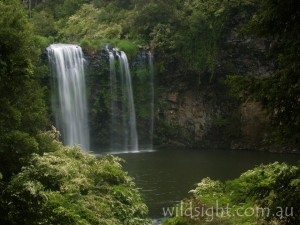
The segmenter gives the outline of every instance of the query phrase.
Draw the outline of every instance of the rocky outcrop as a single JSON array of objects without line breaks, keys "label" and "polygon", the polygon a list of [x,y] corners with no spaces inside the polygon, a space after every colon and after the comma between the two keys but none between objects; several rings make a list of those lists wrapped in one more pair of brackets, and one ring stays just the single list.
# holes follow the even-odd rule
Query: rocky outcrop
[{"label": "rocky outcrop", "polygon": [[[177,88],[167,88],[160,101],[159,115],[157,125],[163,124],[162,130],[158,130],[158,135],[165,135],[164,142],[173,145],[178,144],[194,148],[220,148],[243,149],[264,149],[264,139],[266,135],[269,121],[266,113],[258,102],[248,102],[242,103],[230,96],[228,88],[224,83],[226,76],[231,75],[256,76],[264,76],[274,69],[274,65],[267,60],[266,53],[269,43],[265,40],[239,36],[235,29],[226,34],[221,45],[217,60],[214,77],[211,82],[202,78],[200,83],[181,85],[177,85]],[[172,129],[178,130],[173,136],[167,130],[166,124]]]},{"label": "rocky outcrop", "polygon": [[[269,128],[269,121],[267,113],[262,108],[258,102],[250,102],[240,103],[235,99],[229,96],[226,90],[218,90],[212,85],[198,91],[189,90],[177,92],[173,91],[166,94],[161,100],[165,103],[163,108],[158,109],[160,113],[157,120],[157,129],[161,129],[160,125],[161,121],[168,121],[169,127],[163,127],[164,131],[159,134],[168,136],[163,142],[169,146],[177,146],[195,148],[219,148],[242,149],[265,149],[263,142]],[[168,129],[176,129],[175,134],[168,134]]]},{"label": "rocky outcrop", "polygon": [[[172,121],[177,122],[179,126],[184,127],[191,135],[195,142],[201,140],[204,134],[207,126],[209,126],[209,121],[211,120],[209,111],[205,109],[203,101],[201,100],[201,96],[197,96],[196,94],[191,91],[187,91],[184,93],[172,92],[167,94],[166,98],[170,105],[169,109],[165,111],[165,117]],[[181,99],[178,98],[180,94]]]},{"label": "rocky outcrop", "polygon": [[[238,135],[239,127],[232,121],[238,121],[240,120],[232,117],[238,114],[233,113],[238,106],[237,101],[228,95],[224,95],[222,89],[218,89],[218,85],[203,85],[202,90],[188,90],[174,91],[166,93],[161,100],[164,104],[159,110],[160,113],[157,120],[158,130],[163,129],[158,135],[165,135],[164,144],[170,145],[172,146],[177,145],[194,148],[229,148],[232,140]],[[174,129],[177,131],[170,134],[168,129]],[[159,125],[168,123],[169,127]],[[232,129],[232,126],[236,126],[236,129]]]},{"label": "rocky outcrop", "polygon": [[241,138],[232,143],[231,148],[234,149],[257,149],[264,150],[264,141],[269,129],[269,120],[268,116],[266,112],[262,107],[260,103],[256,102],[246,102],[241,104],[239,108],[240,116]]}]

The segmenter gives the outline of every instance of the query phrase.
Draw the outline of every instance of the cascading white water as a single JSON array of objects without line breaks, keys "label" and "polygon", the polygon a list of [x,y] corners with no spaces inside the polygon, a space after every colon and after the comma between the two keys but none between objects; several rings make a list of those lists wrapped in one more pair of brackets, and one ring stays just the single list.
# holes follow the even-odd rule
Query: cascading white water
[{"label": "cascading white water", "polygon": [[111,111],[112,109],[111,118],[111,148],[115,150],[130,151],[138,151],[138,138],[136,124],[136,118],[134,102],[130,69],[127,57],[124,52],[113,49],[112,51],[108,49],[109,53],[111,89]]},{"label": "cascading white water", "polygon": [[136,125],[136,118],[134,102],[133,95],[131,77],[128,60],[126,55],[122,50],[120,53],[120,66],[121,70],[123,67],[123,72],[127,89],[128,104],[129,116],[129,122],[130,130],[129,137],[130,137],[129,141],[129,145],[132,150],[138,150],[138,139]]},{"label": "cascading white water", "polygon": [[52,69],[54,89],[56,98],[53,99],[53,110],[55,114],[56,125],[61,132],[63,141],[65,145],[74,145],[79,144],[85,151],[89,150],[89,138],[88,119],[86,95],[85,77],[84,68],[84,59],[81,47],[77,45],[65,44],[52,44],[47,48],[49,60]]}]

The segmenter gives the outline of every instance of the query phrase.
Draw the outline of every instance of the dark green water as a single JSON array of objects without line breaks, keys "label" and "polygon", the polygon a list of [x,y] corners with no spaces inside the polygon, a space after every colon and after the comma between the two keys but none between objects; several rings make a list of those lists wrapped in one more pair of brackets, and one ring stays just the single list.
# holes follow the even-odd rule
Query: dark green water
[{"label": "dark green water", "polygon": [[150,212],[150,217],[159,219],[162,215],[162,208],[171,206],[188,196],[188,191],[194,188],[196,183],[205,177],[209,177],[213,179],[217,179],[223,181],[235,178],[245,171],[263,163],[267,163],[277,161],[282,162],[295,163],[300,159],[300,155],[267,153],[263,152],[239,151],[217,151],[213,150],[201,151],[179,150],[159,150],[161,151],[133,153],[116,154],[127,161],[123,166],[130,176],[134,177],[137,187],[141,189]]}]

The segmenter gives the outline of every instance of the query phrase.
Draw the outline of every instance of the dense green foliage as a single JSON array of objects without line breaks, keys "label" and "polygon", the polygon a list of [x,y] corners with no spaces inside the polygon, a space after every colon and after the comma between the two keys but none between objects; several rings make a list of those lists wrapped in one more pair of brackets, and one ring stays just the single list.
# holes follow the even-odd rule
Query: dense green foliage
[{"label": "dense green foliage", "polygon": [[273,61],[276,66],[275,70],[269,76],[259,77],[244,77],[234,76],[230,77],[229,82],[232,85],[234,93],[241,96],[245,99],[251,98],[262,103],[269,113],[273,126],[273,131],[270,140],[282,145],[289,143],[290,145],[299,147],[300,139],[299,140],[300,120],[299,114],[300,108],[299,98],[300,94],[300,82],[299,78],[300,62],[299,53],[300,43],[299,39],[300,25],[299,5],[295,0],[283,1],[276,1],[268,0],[262,2],[259,8],[245,28],[245,32],[252,35],[265,38],[270,42],[269,56]]},{"label": "dense green foliage", "polygon": [[98,159],[92,155],[81,153],[80,147],[64,147],[54,139],[52,145],[57,145],[58,150],[52,152],[46,153],[42,156],[35,154],[28,160],[27,166],[23,167],[22,171],[11,180],[7,185],[2,194],[1,205],[7,207],[1,210],[1,220],[8,224],[121,224],[126,224],[130,225],[137,224],[147,224],[150,222],[142,218],[147,214],[147,207],[142,203],[141,198],[131,179],[126,174],[122,169],[119,163],[120,159],[108,156],[107,157]]},{"label": "dense green foliage", "polygon": [[34,38],[31,27],[24,11],[21,7],[16,7],[18,1],[0,1],[0,61],[0,91],[1,95],[0,102],[1,107],[0,116],[0,170],[4,176],[5,180],[10,178],[11,174],[19,171],[21,167],[27,160],[31,153],[37,153],[39,148],[38,144],[34,137],[39,131],[44,129],[47,122],[46,113],[46,107],[44,101],[43,89],[39,85],[36,77],[34,64],[37,63],[37,58],[39,51],[37,47],[38,42]]},{"label": "dense green foliage", "polygon": [[169,225],[182,224],[261,224],[299,224],[299,218],[300,207],[299,195],[300,191],[299,187],[300,175],[300,170],[299,166],[291,166],[284,163],[281,164],[276,162],[271,164],[259,166],[242,174],[239,178],[224,183],[205,178],[199,183],[195,189],[191,191],[192,195],[191,197],[183,201],[179,207],[184,208],[174,217],[167,220],[163,223]]}]

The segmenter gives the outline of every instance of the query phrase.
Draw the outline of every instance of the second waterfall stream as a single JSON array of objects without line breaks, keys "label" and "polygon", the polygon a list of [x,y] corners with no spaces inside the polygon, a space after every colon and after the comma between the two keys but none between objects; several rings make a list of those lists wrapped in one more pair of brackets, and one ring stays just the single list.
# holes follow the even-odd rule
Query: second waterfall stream
[{"label": "second waterfall stream", "polygon": [[111,93],[111,150],[134,151],[138,151],[138,138],[136,122],[136,117],[134,100],[133,93],[132,83],[128,60],[126,54],[122,51],[114,50],[108,50],[109,55],[110,71]]}]

